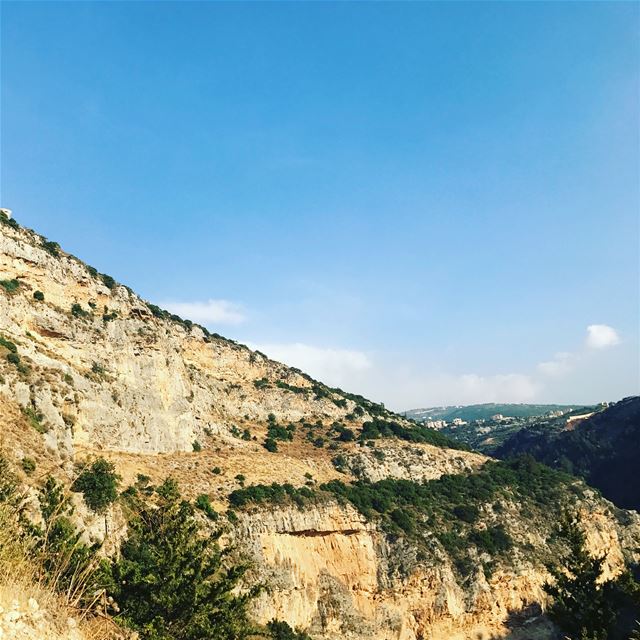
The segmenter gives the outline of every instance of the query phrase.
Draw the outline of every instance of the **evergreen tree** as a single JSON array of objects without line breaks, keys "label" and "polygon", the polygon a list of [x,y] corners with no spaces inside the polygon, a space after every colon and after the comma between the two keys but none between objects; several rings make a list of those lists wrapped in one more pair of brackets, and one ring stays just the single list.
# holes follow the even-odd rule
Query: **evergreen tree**
[{"label": "evergreen tree", "polygon": [[105,513],[109,505],[117,499],[118,495],[118,484],[121,477],[116,474],[114,465],[103,458],[99,458],[91,464],[89,468],[83,470],[72,485],[72,490],[78,492],[82,492],[85,502],[90,509],[97,513]]},{"label": "evergreen tree", "polygon": [[246,617],[246,606],[257,592],[256,588],[240,596],[235,590],[246,568],[242,566],[228,567],[226,561],[227,552],[220,549],[217,543],[219,534],[205,534],[194,516],[194,509],[188,502],[181,500],[174,481],[168,479],[157,491],[158,501],[156,505],[139,502],[137,512],[130,523],[128,539],[122,545],[120,559],[114,563],[111,572],[112,584],[110,590],[119,607],[122,619],[139,632],[142,640],[242,640],[254,632]]},{"label": "evergreen tree", "polygon": [[569,545],[569,553],[564,562],[564,566],[549,566],[548,568],[554,579],[552,583],[545,583],[544,590],[554,599],[548,611],[549,617],[573,640],[607,640],[616,619],[616,612],[613,605],[615,585],[613,581],[604,582],[600,581],[606,556],[592,557],[585,548],[585,534],[572,524],[564,524],[559,532]]}]

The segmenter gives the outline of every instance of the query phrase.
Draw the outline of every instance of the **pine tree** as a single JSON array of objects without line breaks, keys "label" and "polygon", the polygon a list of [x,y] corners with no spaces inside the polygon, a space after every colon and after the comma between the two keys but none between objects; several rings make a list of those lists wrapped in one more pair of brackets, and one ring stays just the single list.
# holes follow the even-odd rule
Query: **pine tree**
[{"label": "pine tree", "polygon": [[121,547],[121,556],[111,569],[111,592],[120,610],[122,619],[139,632],[142,640],[241,640],[248,637],[254,630],[247,620],[246,611],[248,603],[256,593],[256,589],[241,595],[235,593],[235,589],[246,570],[244,566],[227,567],[227,552],[221,550],[217,543],[220,534],[205,534],[194,516],[194,509],[188,502],[181,500],[175,482],[168,480],[158,490],[158,505],[139,502],[136,514],[130,523],[128,537]]},{"label": "pine tree", "polygon": [[612,581],[604,582],[600,581],[606,556],[592,557],[585,549],[585,534],[572,524],[564,524],[560,531],[561,535],[566,541],[569,547],[569,553],[562,567],[550,566],[548,568],[553,577],[553,582],[544,584],[545,591],[554,599],[548,611],[549,617],[573,640],[606,640],[616,618],[616,613],[612,605],[614,584]]}]

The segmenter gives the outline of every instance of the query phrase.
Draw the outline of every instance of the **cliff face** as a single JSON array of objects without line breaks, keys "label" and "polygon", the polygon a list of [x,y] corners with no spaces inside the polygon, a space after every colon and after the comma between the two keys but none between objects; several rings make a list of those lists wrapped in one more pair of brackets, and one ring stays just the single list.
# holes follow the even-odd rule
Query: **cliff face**
[{"label": "cliff face", "polygon": [[[379,439],[373,449],[333,437],[334,450],[313,445],[311,434],[326,437],[337,424],[357,431],[373,414],[410,424],[365,400],[326,388],[300,372],[184,321],[171,320],[123,286],[113,283],[30,232],[0,223],[0,425],[3,449],[18,464],[26,455],[37,462],[36,473],[22,480],[35,485],[49,472],[69,481],[74,464],[100,454],[115,463],[126,487],[144,473],[156,484],[169,475],[177,478],[187,498],[205,492],[219,511],[226,510],[228,493],[241,485],[280,483],[314,486],[332,480],[400,478],[417,482],[480,469],[487,459],[477,454],[394,439]],[[256,620],[263,622],[276,618],[306,629],[317,640],[418,640],[426,638],[476,638],[506,631],[509,618],[539,609],[545,575],[541,562],[518,550],[497,565],[489,577],[480,568],[461,578],[452,558],[427,530],[428,549],[365,518],[350,505],[324,498],[300,509],[288,503],[239,511],[227,538],[253,563],[253,578],[269,586],[253,607]],[[593,496],[583,503],[583,518],[594,551],[607,551],[611,573],[619,570],[623,557],[640,549],[640,524],[632,513],[622,526],[608,504]],[[505,504],[500,516],[488,510],[495,521],[507,522],[516,539],[545,550],[551,522],[533,521],[519,513],[519,504]],[[294,425],[291,440],[278,441],[278,453],[270,453],[261,445],[271,422]],[[89,539],[105,537],[105,519],[93,516],[76,501]],[[107,515],[108,548],[113,548],[125,527],[117,506]],[[546,622],[528,626],[525,637],[552,637]],[[196,439],[203,451],[193,451]],[[38,290],[45,299],[33,298]]]},{"label": "cliff face", "polygon": [[[492,575],[487,578],[480,564],[467,578],[461,578],[452,561],[442,550],[429,554],[405,539],[390,536],[349,506],[330,502],[300,510],[294,507],[280,507],[275,510],[258,509],[241,517],[234,534],[235,540],[254,563],[256,580],[270,585],[274,590],[262,596],[255,606],[255,618],[264,623],[276,617],[307,630],[315,639],[327,640],[375,638],[380,640],[461,639],[499,637],[509,634],[509,638],[555,638],[553,627],[540,615],[545,598],[542,586],[548,577],[540,562],[515,549],[509,558],[498,564]],[[592,494],[582,503],[581,522],[587,534],[587,546],[594,555],[606,555],[605,579],[618,574],[630,549],[635,549],[635,560],[639,560],[640,520],[635,514],[624,526],[617,521],[608,505]],[[517,538],[534,544],[538,553],[548,551],[547,539],[550,535],[552,523],[523,521],[516,507],[504,517]]]}]

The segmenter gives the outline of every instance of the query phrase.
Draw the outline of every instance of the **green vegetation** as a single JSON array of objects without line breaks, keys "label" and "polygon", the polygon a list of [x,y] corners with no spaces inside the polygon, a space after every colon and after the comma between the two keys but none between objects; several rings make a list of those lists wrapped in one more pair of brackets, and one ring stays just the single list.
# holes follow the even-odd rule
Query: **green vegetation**
[{"label": "green vegetation", "polygon": [[103,283],[106,287],[110,289],[114,289],[117,283],[116,282],[112,277],[106,274],[100,274],[100,278]]},{"label": "green vegetation", "polygon": [[277,482],[270,485],[252,485],[248,487],[235,490],[229,495],[229,501],[232,506],[239,508],[252,504],[282,504],[289,501],[293,502],[299,506],[303,506],[309,501],[314,499],[315,495],[313,491],[307,487],[296,488],[290,484],[279,485]]},{"label": "green vegetation", "polygon": [[103,458],[99,458],[91,464],[89,468],[83,470],[73,483],[72,488],[73,491],[83,493],[83,497],[85,502],[90,509],[97,513],[104,513],[110,504],[114,502],[118,496],[118,485],[121,477],[116,474],[114,465]]},{"label": "green vegetation", "polygon": [[585,547],[585,535],[574,524],[564,523],[558,532],[568,547],[568,553],[562,566],[549,565],[548,569],[552,576],[552,582],[545,584],[544,589],[552,597],[552,603],[548,610],[548,615],[570,639],[605,640],[616,637],[628,637],[632,630],[628,618],[630,613],[635,620],[640,614],[640,586],[628,573],[624,573],[615,580],[601,581],[606,556],[596,557],[590,556]]},{"label": "green vegetation", "polygon": [[135,515],[129,524],[128,537],[122,545],[120,558],[112,565],[109,592],[119,605],[121,621],[139,632],[141,640],[242,640],[251,636],[254,630],[247,618],[247,606],[259,589],[255,588],[239,596],[235,590],[246,569],[241,565],[229,566],[229,549],[221,550],[217,543],[219,534],[208,534],[203,531],[194,517],[193,507],[181,499],[176,484],[168,479],[157,491],[158,501],[155,505],[138,502]]},{"label": "green vegetation", "polygon": [[192,444],[192,447],[194,452],[198,452],[202,451],[202,446],[198,440],[194,440]]},{"label": "green vegetation", "polygon": [[206,494],[201,494],[197,496],[195,502],[195,506],[206,514],[209,519],[214,521],[218,519],[218,514],[215,510],[211,504],[209,496]]},{"label": "green vegetation", "polygon": [[3,224],[15,229],[19,229],[20,225],[16,222],[17,221],[3,212],[0,212],[0,224]]},{"label": "green vegetation", "polygon": [[481,404],[462,406],[437,407],[413,410],[405,412],[405,416],[418,420],[442,420],[450,422],[457,418],[469,422],[477,420],[489,420],[492,416],[500,414],[506,417],[523,418],[530,418],[544,415],[550,412],[560,411],[567,411],[579,408],[579,405],[535,404],[508,404],[487,403]]},{"label": "green vegetation", "polygon": [[15,279],[9,280],[0,280],[0,285],[6,292],[11,294],[16,292],[20,286],[19,280]]},{"label": "green vegetation", "polygon": [[44,301],[45,297],[42,291],[36,290],[33,294],[33,298],[37,301]]},{"label": "green vegetation", "polygon": [[273,620],[266,624],[271,639],[276,640],[312,640],[310,636],[301,630],[293,630],[286,622],[275,620]]},{"label": "green vegetation", "polygon": [[43,422],[44,416],[41,412],[38,412],[33,406],[29,406],[22,409],[23,414],[32,428],[42,434],[46,433],[49,430]]},{"label": "green vegetation", "polygon": [[274,453],[278,451],[277,442],[272,438],[268,438],[264,441],[263,445],[266,450],[272,453]]},{"label": "green vegetation", "polygon": [[35,471],[36,467],[36,463],[32,458],[28,457],[24,457],[21,462],[21,466],[23,470],[27,475],[31,475]]},{"label": "green vegetation", "polygon": [[73,303],[71,307],[71,314],[75,317],[81,318],[85,318],[89,316],[89,312],[83,309],[79,303]]},{"label": "green vegetation", "polygon": [[13,353],[17,353],[17,347],[14,343],[10,341],[0,334],[0,346],[6,348],[9,352]]},{"label": "green vegetation", "polygon": [[406,427],[393,420],[386,420],[375,418],[373,420],[363,423],[359,438],[361,441],[378,439],[384,437],[396,437],[400,439],[413,442],[429,444],[444,448],[449,448],[461,450],[469,450],[466,446],[441,434],[437,431],[420,425],[416,425],[411,427]]},{"label": "green vegetation", "polygon": [[51,255],[55,257],[59,257],[60,253],[60,245],[56,242],[43,239],[42,248]]}]

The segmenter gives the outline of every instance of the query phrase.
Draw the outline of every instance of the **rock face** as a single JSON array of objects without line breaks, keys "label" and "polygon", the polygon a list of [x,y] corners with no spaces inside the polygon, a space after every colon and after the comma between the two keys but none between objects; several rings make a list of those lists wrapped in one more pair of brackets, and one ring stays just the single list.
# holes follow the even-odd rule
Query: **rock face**
[{"label": "rock face", "polygon": [[[69,481],[74,464],[100,454],[115,463],[126,487],[143,473],[155,483],[170,475],[178,479],[187,498],[206,492],[219,512],[227,508],[226,495],[241,484],[291,483],[295,486],[361,478],[373,482],[387,478],[423,481],[479,469],[487,459],[477,454],[398,440],[378,440],[374,448],[333,440],[336,451],[312,444],[311,432],[326,434],[336,423],[356,430],[373,415],[390,417],[381,406],[320,384],[302,373],[179,319],[170,319],[122,285],[117,285],[35,234],[0,221],[0,426],[3,448],[18,463],[28,456],[36,462],[36,474],[22,479],[33,484],[49,472]],[[277,618],[307,630],[317,640],[406,640],[479,638],[506,631],[508,616],[532,617],[544,602],[541,586],[546,576],[539,562],[518,551],[486,577],[481,568],[462,580],[445,549],[434,540],[428,554],[404,537],[390,534],[346,504],[324,499],[302,509],[286,504],[240,511],[228,538],[252,563],[253,578],[269,587],[255,604],[254,615],[262,623]],[[613,508],[595,496],[584,507],[583,519],[593,551],[607,551],[612,575],[640,546],[640,525],[636,514],[626,514],[622,525]],[[124,521],[116,507],[106,518],[95,518],[79,502],[77,511],[91,540],[106,538],[110,549],[124,533]],[[522,541],[544,549],[549,530],[521,516],[518,504],[510,504],[502,516]],[[268,453],[261,445],[271,422],[295,425],[293,440],[278,442],[278,453]],[[511,638],[554,637],[542,618],[521,633],[511,630]],[[203,451],[193,451],[196,439]]]},{"label": "rock face", "polygon": [[[556,638],[552,625],[539,616],[545,597],[542,587],[548,576],[540,564],[515,551],[510,561],[499,566],[488,579],[480,567],[462,582],[447,554],[425,557],[405,540],[388,536],[351,507],[330,502],[302,510],[292,507],[281,507],[276,510],[259,509],[241,516],[234,533],[237,542],[256,566],[255,579],[273,587],[256,604],[254,612],[257,620],[267,622],[274,618],[284,619],[293,626],[302,628],[319,640],[376,638],[381,640],[462,639],[499,637],[508,633],[510,638]],[[582,521],[590,551],[595,555],[607,554],[605,578],[617,575],[623,565],[624,549],[634,549],[637,561],[640,538],[640,519],[634,513],[624,527],[615,520],[609,507],[592,494],[583,505]],[[530,536],[538,548],[545,548],[544,530],[531,534],[529,522],[514,522],[519,514],[513,512],[511,529],[524,538]],[[519,618],[529,623],[521,629],[506,625]]]},{"label": "rock face", "polygon": [[[2,225],[0,239],[0,280],[17,280],[20,286],[13,295],[0,290],[0,333],[18,345],[20,355],[32,367],[37,384],[8,379],[3,388],[24,406],[35,406],[52,432],[48,437],[52,446],[69,452],[79,446],[135,453],[166,453],[191,450],[194,439],[205,440],[208,433],[230,436],[230,427],[263,424],[271,412],[281,421],[297,422],[300,418],[342,419],[355,405],[349,399],[341,409],[332,400],[344,400],[336,393],[317,399],[310,378],[223,338],[208,338],[199,327],[154,317],[146,303],[122,285],[109,288],[83,264],[67,255],[53,256],[45,250],[37,235]],[[38,302],[32,297],[35,291],[43,291],[45,300]],[[300,392],[292,392],[276,385],[286,384]]]}]

